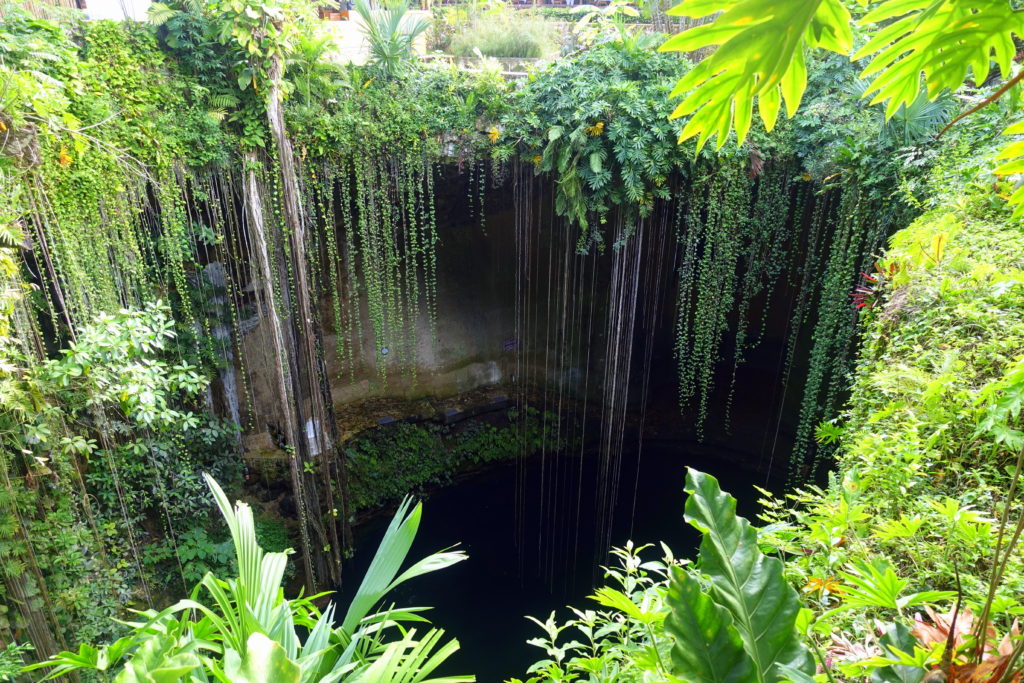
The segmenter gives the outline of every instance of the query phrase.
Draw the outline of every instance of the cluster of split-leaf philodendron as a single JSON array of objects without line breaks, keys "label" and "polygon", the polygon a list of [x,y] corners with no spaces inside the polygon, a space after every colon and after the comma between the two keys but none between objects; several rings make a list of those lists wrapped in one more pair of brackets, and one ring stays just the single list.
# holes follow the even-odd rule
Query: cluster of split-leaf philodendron
[{"label": "cluster of split-leaf philodendron", "polygon": [[[776,2],[765,0],[731,0],[727,2],[683,0],[669,13],[690,18],[711,20],[672,37],[661,50],[689,52],[710,48],[716,49],[678,82],[672,94],[682,98],[672,117],[688,117],[679,139],[697,138],[699,148],[715,135],[721,148],[733,130],[742,142],[750,131],[755,101],[759,115],[768,131],[774,127],[783,102],[790,118],[799,110],[808,83],[807,54],[816,49],[837,53],[864,64],[860,77],[869,80],[863,94],[873,104],[884,104],[887,119],[924,97],[932,101],[969,83],[981,88],[996,70],[1003,86],[986,96],[972,111],[1006,95],[1022,76],[1014,71],[1015,40],[1024,35],[1024,13],[1008,0],[885,0],[872,4],[867,0],[823,0]],[[1020,159],[1023,143],[1011,143],[998,157],[1012,160],[997,167],[999,175],[1018,175],[1024,167]],[[1009,199],[1015,206],[1024,202],[1024,191],[1018,191]],[[854,50],[855,27],[867,40]],[[1011,135],[1024,132],[1018,122],[1004,131]]]}]

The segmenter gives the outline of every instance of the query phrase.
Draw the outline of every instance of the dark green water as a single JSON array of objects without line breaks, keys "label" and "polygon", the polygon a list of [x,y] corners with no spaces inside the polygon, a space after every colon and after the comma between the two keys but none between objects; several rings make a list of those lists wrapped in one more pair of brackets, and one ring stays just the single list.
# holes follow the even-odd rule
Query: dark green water
[{"label": "dark green water", "polygon": [[[434,493],[425,504],[421,528],[411,555],[412,560],[456,544],[469,553],[469,560],[434,575],[417,578],[400,588],[391,598],[399,605],[433,605],[429,619],[461,642],[461,649],[444,668],[445,674],[475,674],[481,683],[497,683],[513,676],[523,677],[529,664],[546,656],[543,650],[526,644],[527,639],[540,635],[539,628],[524,618],[528,614],[544,619],[553,609],[563,618],[569,615],[566,605],[586,607],[605,556],[597,552],[596,457],[583,458],[582,487],[578,487],[580,458],[560,460],[557,478],[550,458],[544,463],[536,456],[526,463],[524,474],[518,475],[515,463],[495,468]],[[623,454],[622,477],[611,533],[612,544],[666,542],[678,556],[692,555],[700,536],[683,521],[685,468],[690,465],[718,477],[724,489],[737,496],[741,515],[756,512],[754,484],[763,484],[763,478],[725,459],[698,458],[684,446],[645,445],[639,464],[635,451]],[[355,589],[388,522],[387,516],[369,522],[357,530],[357,556],[345,566],[347,581],[341,597]],[[525,514],[517,520],[516,507],[517,478],[524,480]],[[551,486],[553,480],[561,482],[560,492]],[[517,528],[525,542],[517,546]],[[651,548],[651,558],[660,557],[660,551]],[[540,486],[543,473],[547,494]]]}]

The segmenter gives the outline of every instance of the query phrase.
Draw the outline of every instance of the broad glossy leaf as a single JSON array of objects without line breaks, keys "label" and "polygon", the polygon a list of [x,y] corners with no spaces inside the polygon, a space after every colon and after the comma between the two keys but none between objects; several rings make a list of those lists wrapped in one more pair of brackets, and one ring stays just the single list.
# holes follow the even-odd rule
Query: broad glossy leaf
[{"label": "broad glossy leaf", "polygon": [[[890,666],[880,668],[872,672],[870,679],[871,683],[919,683],[927,672],[921,668],[894,664]],[[913,652],[914,648],[918,643],[907,627],[899,623],[893,623],[881,637],[879,642],[885,650],[897,650],[908,653]]]},{"label": "broad glossy leaf", "polygon": [[746,519],[736,516],[736,499],[722,491],[714,478],[690,468],[687,475],[686,491],[690,494],[685,507],[685,519],[704,534],[700,547],[700,568],[710,581],[712,598],[729,611],[745,647],[753,662],[757,681],[775,681],[779,675],[779,664],[786,664],[802,671],[813,672],[813,663],[805,646],[796,632],[795,623],[801,607],[797,594],[782,576],[783,566],[781,560],[764,556],[758,547],[756,531]]},{"label": "broad glossy leaf", "polygon": [[698,580],[675,566],[670,579],[667,602],[671,610],[665,622],[666,631],[676,639],[671,654],[674,672],[695,683],[746,683],[756,678],[753,661],[744,648],[744,643],[733,623],[733,619],[729,611],[715,602],[702,588]]},{"label": "broad glossy leaf", "polygon": [[241,656],[232,649],[225,654],[224,665],[224,672],[233,683],[298,683],[300,675],[299,666],[288,658],[284,648],[261,633],[254,633],[247,639],[245,655]]}]

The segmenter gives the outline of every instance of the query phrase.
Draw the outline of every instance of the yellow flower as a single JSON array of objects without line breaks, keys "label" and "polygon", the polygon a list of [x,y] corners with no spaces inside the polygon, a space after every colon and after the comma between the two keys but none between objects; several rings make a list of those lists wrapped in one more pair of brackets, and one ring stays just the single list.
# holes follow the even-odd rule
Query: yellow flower
[{"label": "yellow flower", "polygon": [[842,591],[841,583],[833,577],[823,578],[811,577],[803,588],[803,592],[807,593],[832,594]]},{"label": "yellow flower", "polygon": [[805,172],[802,176],[802,180],[806,181],[810,181],[811,180],[811,176],[809,173]]},{"label": "yellow flower", "polygon": [[603,133],[604,125],[604,121],[598,121],[593,126],[589,126],[584,129],[587,135],[593,137],[601,135]]},{"label": "yellow flower", "polygon": [[72,157],[70,156],[66,147],[62,145],[60,152],[59,159],[59,163],[62,168],[67,168],[73,161]]},{"label": "yellow flower", "polygon": [[539,154],[532,156],[532,162],[533,162],[535,166],[539,166],[541,164],[542,160],[542,156]]},{"label": "yellow flower", "polygon": [[501,132],[497,126],[490,128],[488,135],[491,143],[496,143],[500,137]]}]

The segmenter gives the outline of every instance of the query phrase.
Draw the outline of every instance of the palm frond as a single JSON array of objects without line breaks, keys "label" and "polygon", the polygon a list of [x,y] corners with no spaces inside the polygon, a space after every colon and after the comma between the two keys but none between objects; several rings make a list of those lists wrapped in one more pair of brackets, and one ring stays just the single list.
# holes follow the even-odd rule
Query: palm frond
[{"label": "palm frond", "polygon": [[369,64],[382,72],[385,76],[390,78],[400,73],[413,57],[413,46],[415,39],[429,28],[429,23],[423,19],[409,15],[407,6],[403,3],[392,4],[383,9],[372,9],[366,0],[356,0],[355,8],[362,21],[364,34],[369,54]]},{"label": "palm frond", "polygon": [[166,4],[161,2],[153,2],[147,10],[147,17],[149,22],[155,26],[161,26],[180,13],[180,10],[173,8]]}]

